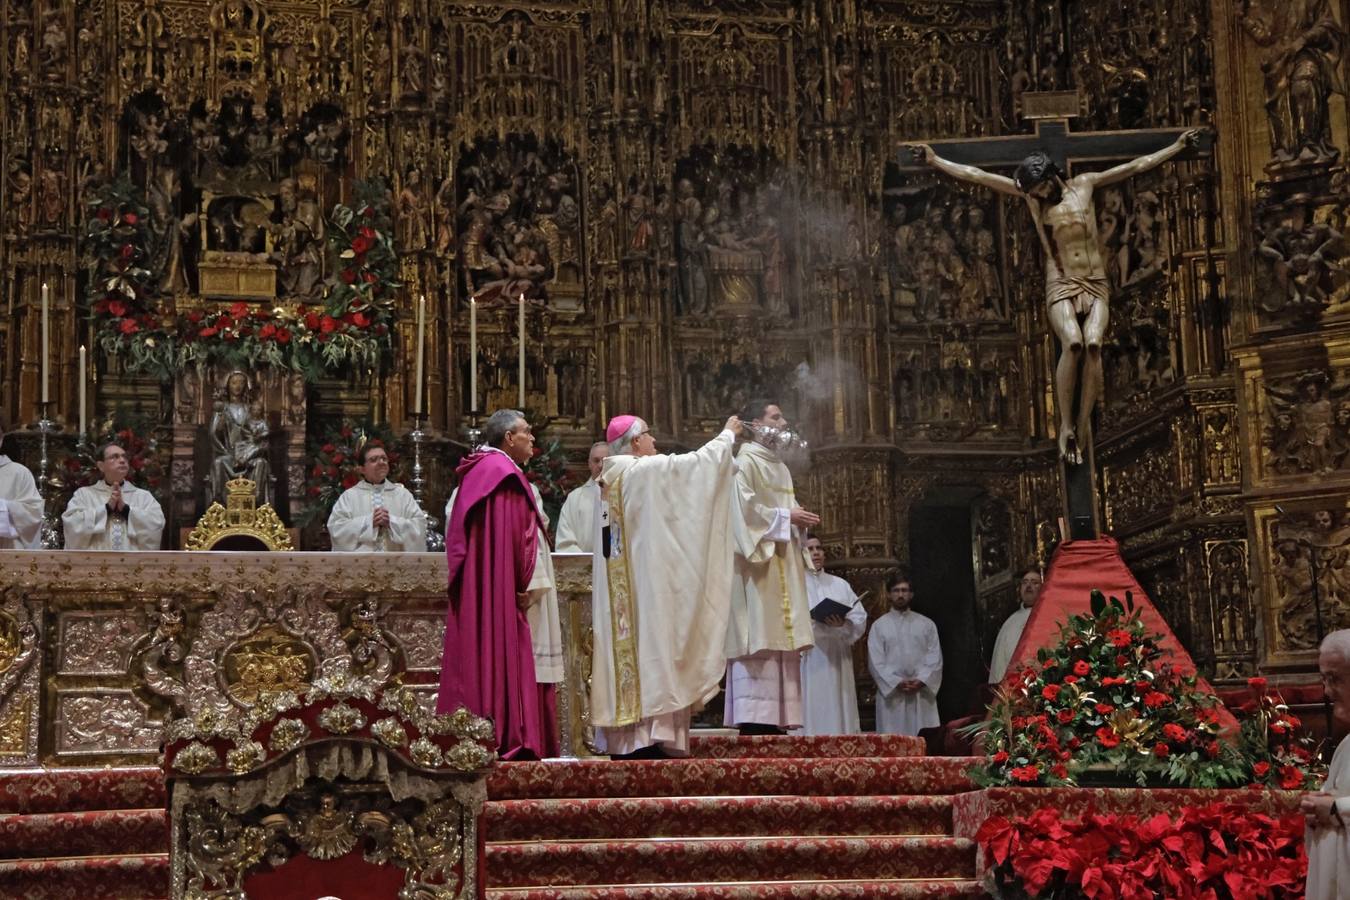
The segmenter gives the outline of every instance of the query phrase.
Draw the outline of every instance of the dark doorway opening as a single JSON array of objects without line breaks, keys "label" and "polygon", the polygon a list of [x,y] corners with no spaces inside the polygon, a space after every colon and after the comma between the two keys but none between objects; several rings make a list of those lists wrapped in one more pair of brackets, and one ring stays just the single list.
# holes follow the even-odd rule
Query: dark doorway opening
[{"label": "dark doorway opening", "polygon": [[939,710],[943,723],[967,715],[977,707],[979,686],[986,678],[980,623],[977,614],[972,557],[971,512],[969,504],[951,506],[934,504],[914,507],[910,514],[910,573],[915,591],[914,610],[934,621],[939,633],[944,662],[942,684],[938,696]]}]

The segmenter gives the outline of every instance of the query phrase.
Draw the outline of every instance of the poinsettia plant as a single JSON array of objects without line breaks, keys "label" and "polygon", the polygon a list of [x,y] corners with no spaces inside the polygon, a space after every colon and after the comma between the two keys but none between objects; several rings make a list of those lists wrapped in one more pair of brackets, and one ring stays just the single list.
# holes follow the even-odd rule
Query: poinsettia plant
[{"label": "poinsettia plant", "polygon": [[1195,675],[1182,675],[1162,660],[1161,636],[1148,630],[1128,593],[1125,602],[1093,592],[1089,614],[1074,615],[1063,625],[1055,646],[1038,651],[1037,665],[1020,672],[998,693],[987,721],[974,727],[984,732],[988,761],[974,769],[971,776],[984,785],[1076,785],[1085,773],[1109,772],[1115,777],[1147,785],[1151,781],[1186,787],[1214,787],[1246,783],[1249,773],[1248,763],[1232,741],[1221,739],[1221,703],[1215,695],[1198,689]]},{"label": "poinsettia plant", "polygon": [[1001,898],[1096,898],[1153,900],[1156,896],[1186,900],[1205,898],[1301,898],[1307,871],[1302,817],[1296,814],[1274,817],[1243,806],[1217,804],[1182,807],[1174,817],[1161,813],[1146,819],[1131,815],[1091,814],[1065,818],[1056,807],[1044,806],[1027,815],[1010,818],[994,816],[984,822],[975,838],[992,863],[991,877]]},{"label": "poinsettia plant", "polygon": [[1270,691],[1267,680],[1261,676],[1247,680],[1254,696],[1238,708],[1241,724],[1241,748],[1250,765],[1250,779],[1252,783],[1287,790],[1315,790],[1327,774],[1318,757],[1313,739],[1302,727],[1301,720],[1292,713],[1279,695]]},{"label": "poinsettia plant", "polygon": [[354,486],[362,477],[358,457],[359,450],[366,444],[385,447],[390,463],[390,479],[400,481],[400,457],[394,436],[388,424],[342,419],[329,424],[316,440],[312,439],[308,445],[309,457],[305,489],[306,505],[297,518],[297,524],[301,527],[326,520],[342,492]]},{"label": "poinsettia plant", "polygon": [[141,190],[124,177],[93,191],[82,247],[88,272],[86,301],[98,346],[106,355],[121,358],[129,371],[147,373],[168,381],[186,364],[209,362],[231,367],[269,366],[299,372],[311,381],[335,371],[378,368],[391,350],[399,264],[393,247],[387,187],[380,181],[355,183],[355,206],[336,205],[328,221],[329,248],[339,263],[320,306],[259,304],[241,300],[161,315],[160,276],[155,261],[168,258],[156,244],[156,235],[167,229],[155,227]]}]

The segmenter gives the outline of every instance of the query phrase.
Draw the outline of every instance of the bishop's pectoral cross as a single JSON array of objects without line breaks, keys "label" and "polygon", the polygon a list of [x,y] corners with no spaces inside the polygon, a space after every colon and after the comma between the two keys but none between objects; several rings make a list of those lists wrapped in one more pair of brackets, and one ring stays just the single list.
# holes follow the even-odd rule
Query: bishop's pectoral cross
[{"label": "bishop's pectoral cross", "polygon": [[[1096,224],[1095,189],[1152,169],[1192,147],[1208,151],[1209,133],[1195,130],[1163,129],[1075,134],[1069,130],[1068,119],[1077,114],[1077,94],[1059,92],[1052,94],[1023,94],[1024,110],[1037,104],[1036,134],[912,144],[901,150],[900,167],[903,172],[931,166],[950,176],[1026,200],[1045,254],[1047,318],[1061,348],[1055,374],[1059,451],[1069,537],[1087,540],[1098,536],[1099,520],[1091,437],[1093,413],[1103,390],[1101,347],[1108,333],[1109,287]],[[1073,163],[1130,159],[1101,171],[1072,172]],[[986,171],[986,167],[1017,169],[1013,177]]]}]

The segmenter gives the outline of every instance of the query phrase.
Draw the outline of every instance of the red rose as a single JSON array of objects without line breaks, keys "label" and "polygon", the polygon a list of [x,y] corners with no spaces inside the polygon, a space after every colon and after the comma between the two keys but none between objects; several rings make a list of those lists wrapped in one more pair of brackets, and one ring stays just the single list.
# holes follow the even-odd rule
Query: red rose
[{"label": "red rose", "polygon": [[1081,677],[1086,676],[1090,673],[1091,669],[1090,665],[1084,660],[1080,660],[1075,663],[1073,669],[1075,674]]},{"label": "red rose", "polygon": [[1070,685],[1075,684],[1079,681],[1078,676],[1070,674],[1072,675],[1067,675],[1063,678],[1063,682]]},{"label": "red rose", "polygon": [[218,328],[223,331],[230,328],[234,325],[234,320],[228,315],[221,315],[217,320],[216,324]]},{"label": "red rose", "polygon": [[1111,728],[1104,726],[1097,729],[1095,733],[1098,742],[1104,747],[1109,749],[1118,746],[1121,740],[1120,736]]},{"label": "red rose", "polygon": [[203,312],[199,310],[194,310],[188,313],[187,318],[193,325],[200,323],[204,316]]},{"label": "red rose", "polygon": [[134,212],[127,212],[122,217],[124,222],[129,225],[136,225],[139,221],[139,216]]},{"label": "red rose", "polygon": [[1264,693],[1268,683],[1266,678],[1258,676],[1247,679],[1247,685],[1257,692]]},{"label": "red rose", "polygon": [[1109,676],[1102,679],[1101,683],[1103,687],[1122,686],[1126,684],[1126,679],[1118,676]]},{"label": "red rose", "polygon": [[1271,767],[1270,763],[1266,761],[1261,761],[1254,764],[1253,769],[1253,773],[1256,778],[1265,778],[1269,772]]},{"label": "red rose", "polygon": [[1115,709],[1114,705],[1107,703],[1097,703],[1095,707],[1096,712],[1103,716],[1111,714]]},{"label": "red rose", "polygon": [[996,764],[1000,764],[1004,763],[1009,759],[1009,755],[1006,751],[1000,750],[992,756],[992,761]]},{"label": "red rose", "polygon": [[1162,742],[1158,742],[1154,747],[1153,752],[1155,756],[1161,759],[1166,758],[1170,755],[1170,751],[1168,745]]},{"label": "red rose", "polygon": [[317,464],[310,470],[310,476],[313,478],[320,478],[324,476],[325,472],[325,468],[321,464]]},{"label": "red rose", "polygon": [[1057,714],[1057,719],[1060,724],[1068,724],[1073,721],[1075,714],[1073,710],[1069,709],[1062,709]]},{"label": "red rose", "polygon": [[1302,772],[1298,767],[1291,765],[1287,765],[1280,768],[1279,772],[1280,778],[1280,786],[1286,790],[1294,790],[1302,787],[1304,780],[1304,776]]},{"label": "red rose", "polygon": [[271,338],[275,336],[277,329],[275,325],[271,323],[267,323],[259,330],[259,336],[264,339]]},{"label": "red rose", "polygon": [[1076,736],[1070,738],[1067,744],[1068,748],[1072,750],[1077,750],[1082,744],[1081,739]]},{"label": "red rose", "polygon": [[378,233],[368,226],[363,225],[358,230],[358,234],[368,239],[375,239]]},{"label": "red rose", "polygon": [[1057,684],[1051,684],[1043,687],[1041,694],[1044,699],[1050,701],[1054,701],[1057,697],[1061,690],[1061,686]]},{"label": "red rose", "polygon": [[1211,759],[1217,758],[1220,752],[1220,747],[1217,741],[1210,741],[1204,748],[1206,755]]},{"label": "red rose", "polygon": [[346,455],[343,453],[337,453],[333,455],[332,460],[333,464],[337,465],[341,465],[346,459]]},{"label": "red rose", "polygon": [[218,329],[214,326],[208,326],[201,329],[199,333],[199,337],[204,338],[209,338],[214,336],[218,333]]},{"label": "red rose", "polygon": [[351,324],[358,328],[362,328],[363,329],[369,326],[370,322],[369,318],[362,312],[352,313]]},{"label": "red rose", "polygon": [[359,235],[352,240],[350,249],[358,256],[363,255],[371,249],[373,242],[368,238],[363,235]]},{"label": "red rose", "polygon": [[355,485],[360,480],[358,474],[352,473],[343,478],[342,483],[342,487],[345,489],[349,489]]},{"label": "red rose", "polygon": [[1055,667],[1056,661],[1052,658],[1045,660],[1042,664],[1042,669],[1047,670]]},{"label": "red rose", "polygon": [[1286,735],[1287,728],[1283,722],[1276,721],[1269,724],[1269,731],[1273,734],[1280,736]]},{"label": "red rose", "polygon": [[120,332],[124,335],[131,335],[141,330],[134,320],[130,319],[123,319],[120,324]]},{"label": "red rose", "polygon": [[313,312],[306,312],[303,318],[305,326],[312,331],[320,329],[320,314]]},{"label": "red rose", "polygon": [[321,493],[321,488],[317,486],[311,486],[308,490],[308,494],[312,497],[318,497]]},{"label": "red rose", "polygon": [[113,300],[108,303],[107,309],[110,314],[115,317],[121,317],[127,315],[127,306],[122,300]]},{"label": "red rose", "polygon": [[338,321],[331,316],[325,314],[320,321],[320,329],[323,334],[330,334],[338,328]]},{"label": "red rose", "polygon": [[289,343],[291,338],[291,334],[289,330],[285,328],[278,328],[276,334],[276,340],[278,343],[285,344]]},{"label": "red rose", "polygon": [[232,316],[237,319],[245,318],[248,314],[248,308],[246,303],[242,301],[236,301],[231,306],[229,311]]},{"label": "red rose", "polygon": [[1055,764],[1051,769],[1051,774],[1058,779],[1067,779],[1068,775],[1068,771],[1066,766],[1061,763],[1059,764]]},{"label": "red rose", "polygon": [[333,478],[337,477],[339,473],[339,469],[335,466],[329,466],[327,472],[328,470],[328,477]]},{"label": "red rose", "polygon": [[1168,723],[1163,726],[1163,733],[1170,741],[1180,742],[1186,740],[1186,730],[1175,723]]},{"label": "red rose", "polygon": [[327,443],[321,447],[321,452],[325,454],[332,454],[336,451],[336,447],[331,443]]},{"label": "red rose", "polygon": [[1170,702],[1170,698],[1166,695],[1155,691],[1145,694],[1143,699],[1146,706],[1150,708],[1155,709],[1166,705]]},{"label": "red rose", "polygon": [[350,285],[354,283],[358,273],[353,269],[349,268],[345,268],[340,272],[340,276],[343,282]]}]

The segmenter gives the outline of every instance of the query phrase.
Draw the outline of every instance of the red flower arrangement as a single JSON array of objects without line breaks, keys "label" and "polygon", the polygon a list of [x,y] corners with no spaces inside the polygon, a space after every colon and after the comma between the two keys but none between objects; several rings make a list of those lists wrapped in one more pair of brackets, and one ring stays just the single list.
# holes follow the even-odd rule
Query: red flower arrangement
[{"label": "red flower arrangement", "polygon": [[[535,446],[532,458],[524,466],[525,477],[540,491],[541,498],[552,529],[556,528],[560,515],[561,507],[565,499],[571,480],[566,468],[566,455],[559,441],[554,439],[545,446]],[[546,424],[542,423],[535,427],[536,434],[542,431]]]},{"label": "red flower arrangement", "polygon": [[1320,763],[1312,740],[1302,729],[1301,719],[1291,713],[1280,695],[1269,692],[1266,678],[1256,677],[1247,680],[1254,697],[1239,708],[1238,712],[1242,720],[1241,742],[1246,756],[1251,762],[1251,779],[1252,783],[1285,790],[1312,790],[1318,787],[1325,775],[1325,769]]},{"label": "red flower arrangement", "polygon": [[1299,814],[1276,818],[1243,807],[1218,804],[1182,808],[1176,819],[1161,813],[1145,820],[1132,815],[1090,815],[1064,820],[1056,807],[1043,807],[1024,817],[991,817],[981,827],[975,838],[993,863],[992,876],[1002,897],[1098,898],[1151,900],[1155,898],[1290,898],[1302,896],[1308,863],[1302,842],[1304,823]]},{"label": "red flower arrangement", "polygon": [[1248,782],[1250,763],[1230,742],[1219,742],[1219,701],[1214,695],[1198,691],[1194,676],[1183,677],[1161,662],[1160,636],[1147,631],[1128,594],[1124,603],[1094,591],[1090,614],[1073,616],[1063,626],[1056,646],[1039,651],[1037,667],[1025,669],[991,706],[989,720],[971,728],[985,733],[985,746],[995,755],[972,771],[972,778],[984,785],[1076,785],[1085,773],[1108,773],[1116,779],[1147,785],[1150,781],[1188,787],[1215,787]]},{"label": "red flower arrangement", "polygon": [[86,296],[98,344],[107,355],[121,357],[129,371],[150,373],[169,381],[184,365],[209,361],[233,368],[256,368],[262,365],[299,372],[312,381],[327,373],[350,368],[368,369],[378,366],[391,349],[399,262],[393,248],[386,189],[381,181],[356,183],[359,213],[340,205],[335,207],[327,229],[332,249],[342,262],[341,272],[329,285],[322,308],[256,306],[238,300],[227,307],[216,305],[161,319],[157,315],[160,274],[151,268],[162,255],[156,250],[150,216],[139,189],[124,177],[94,192],[82,246],[91,275]]}]

